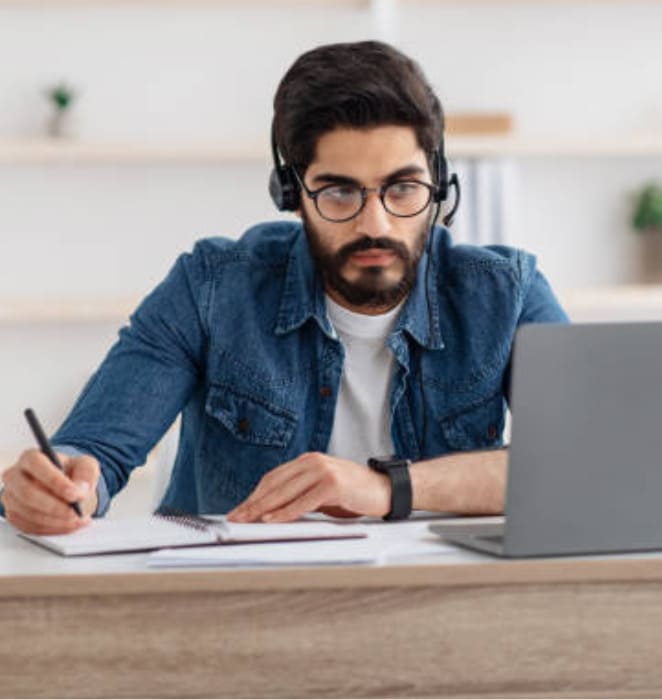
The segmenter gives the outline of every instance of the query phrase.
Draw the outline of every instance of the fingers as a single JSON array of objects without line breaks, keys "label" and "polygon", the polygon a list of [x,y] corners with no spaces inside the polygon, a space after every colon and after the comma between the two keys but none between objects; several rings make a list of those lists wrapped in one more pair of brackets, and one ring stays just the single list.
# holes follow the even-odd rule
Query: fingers
[{"label": "fingers", "polygon": [[65,471],[69,477],[74,483],[78,483],[82,482],[87,484],[89,489],[96,488],[100,474],[100,469],[98,461],[94,458],[90,456],[85,455],[80,457],[70,458],[64,462]]},{"label": "fingers", "polygon": [[79,518],[70,506],[64,505],[64,515],[50,515],[37,510],[26,504],[17,500],[11,492],[4,491],[3,496],[3,503],[5,510],[5,517],[13,525],[24,532],[31,534],[66,534],[74,531],[87,524],[89,518],[83,519]]},{"label": "fingers", "polygon": [[255,489],[246,500],[245,503],[252,503],[264,497],[266,493],[278,488],[298,475],[306,470],[309,462],[315,459],[317,453],[304,453],[294,460],[283,464],[264,475]]},{"label": "fingers", "polygon": [[[45,489],[63,501],[70,503],[83,497],[79,489],[66,474],[53,465],[47,457],[39,450],[29,450],[24,452],[16,466],[24,473],[30,476]],[[72,459],[65,456],[62,460],[63,465]]]},{"label": "fingers", "polygon": [[3,478],[6,486],[5,494],[11,501],[13,507],[23,510],[42,514],[47,517],[65,520],[72,510],[68,502],[62,500],[46,489],[27,473],[19,470],[8,474]]},{"label": "fingers", "polygon": [[307,453],[289,463],[284,464],[265,475],[251,495],[241,504],[227,515],[228,519],[239,522],[270,521],[273,513],[278,512],[289,505],[287,519],[295,519],[311,510],[317,510],[320,505],[327,504],[325,500],[311,504],[313,500],[320,498],[333,500],[337,484],[336,474],[331,460],[326,456],[315,453]]},{"label": "fingers", "polygon": [[2,499],[7,520],[16,527],[26,532],[37,534],[54,534],[71,532],[89,522],[89,518],[79,518],[71,507],[71,503],[85,498],[93,484],[96,488],[98,464],[93,458],[85,457],[72,458],[60,455],[64,468],[77,478],[80,474],[79,485],[56,467],[38,450],[29,450],[23,453],[16,464],[4,472],[3,477],[5,488]]},{"label": "fingers", "polygon": [[80,502],[84,514],[90,514],[96,511],[97,503],[97,499],[96,490],[100,476],[100,468],[99,463],[95,458],[85,455],[80,457],[71,458],[64,464],[65,470],[69,477],[79,489],[81,493]]},{"label": "fingers", "polygon": [[303,455],[298,458],[290,462],[283,464],[264,475],[256,487],[248,497],[227,515],[228,519],[238,521],[248,521],[247,512],[253,512],[253,505],[267,494],[271,490],[277,488],[291,479],[293,475],[298,473],[301,460],[307,455]]},{"label": "fingers", "polygon": [[299,498],[319,481],[319,474],[311,470],[292,469],[287,471],[287,475],[282,475],[266,484],[261,483],[247,500],[228,516],[235,520],[249,522],[261,519],[267,514]]},{"label": "fingers", "polygon": [[317,482],[314,487],[303,493],[300,493],[298,497],[282,507],[272,510],[264,515],[262,518],[265,522],[287,522],[299,519],[308,512],[316,511],[324,504],[329,495],[329,487],[328,483],[322,482]]}]

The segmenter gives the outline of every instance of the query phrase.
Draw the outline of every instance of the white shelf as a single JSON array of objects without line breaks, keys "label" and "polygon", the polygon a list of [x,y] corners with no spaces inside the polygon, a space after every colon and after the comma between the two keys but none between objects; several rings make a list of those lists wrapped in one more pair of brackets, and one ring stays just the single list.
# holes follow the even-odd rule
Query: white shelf
[{"label": "white shelf", "polygon": [[[175,6],[179,5],[188,7],[203,6],[238,6],[243,3],[259,6],[273,3],[273,0],[0,0],[0,7],[13,7],[36,6],[42,7],[91,6]],[[369,6],[372,0],[279,0],[280,5],[300,5],[309,4],[324,5]]]},{"label": "white shelf", "polygon": [[641,132],[598,134],[529,134],[515,133],[497,136],[447,136],[447,149],[450,156],[459,157],[566,158],[640,157],[662,157],[662,130],[658,132]]},{"label": "white shelf", "polygon": [[[212,142],[192,144],[90,143],[88,142],[45,140],[0,140],[0,165],[152,165],[193,166],[220,165],[240,162],[269,163],[270,153],[268,143],[225,144]],[[616,157],[662,157],[662,131],[658,133],[617,133],[605,135],[540,135],[514,134],[498,136],[447,136],[447,150],[450,158],[593,158]]]},{"label": "white shelf", "polygon": [[[148,5],[162,6],[183,5],[188,6],[237,6],[243,2],[255,5],[262,5],[271,4],[274,0],[0,0],[0,7],[40,6],[45,7],[80,6],[95,6],[100,5],[117,6],[128,5],[135,6]],[[297,5],[310,4],[335,6],[339,5],[363,7],[372,5],[379,0],[278,0],[280,5]],[[408,0],[408,2],[424,5],[445,4],[450,4],[458,0]],[[594,4],[619,3],[624,4],[631,0],[589,0]],[[521,4],[531,4],[531,0],[500,0],[502,4],[510,4],[514,2]],[[574,3],[577,0],[554,0],[559,5]],[[470,0],[477,4],[486,0]],[[652,3],[660,0],[651,0]]]},{"label": "white shelf", "polygon": [[7,165],[213,165],[227,163],[254,161],[259,162],[266,161],[269,156],[268,144],[262,144],[171,144],[88,143],[73,141],[72,140],[30,140],[0,141],[0,165]]},{"label": "white shelf", "polygon": [[617,322],[640,321],[662,321],[662,284],[658,285],[626,285],[598,287],[584,289],[568,290],[559,294],[560,301],[573,321],[580,322]]},{"label": "white shelf", "polygon": [[22,324],[45,323],[100,323],[105,322],[121,324],[125,322],[139,303],[138,299],[104,299],[80,301],[62,299],[50,301],[44,300],[6,300],[0,300],[0,323]]},{"label": "white shelf", "polygon": [[[559,291],[559,299],[574,321],[662,320],[662,284],[656,285],[624,285],[565,290]],[[81,324],[105,322],[123,324],[141,300],[135,299],[105,299],[81,301],[69,300],[38,301],[24,300],[0,300],[0,324],[46,324],[69,323]]]}]

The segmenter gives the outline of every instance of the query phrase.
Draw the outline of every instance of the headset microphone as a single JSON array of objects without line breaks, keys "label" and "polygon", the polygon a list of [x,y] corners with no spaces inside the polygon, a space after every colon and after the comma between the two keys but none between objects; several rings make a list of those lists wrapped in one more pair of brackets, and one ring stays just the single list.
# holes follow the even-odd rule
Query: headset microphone
[{"label": "headset microphone", "polygon": [[[433,202],[438,205],[448,199],[450,188],[454,189],[455,193],[455,198],[450,211],[444,215],[442,220],[445,226],[450,226],[459,206],[461,198],[459,179],[456,173],[449,174],[448,163],[445,154],[445,148],[444,137],[442,133],[439,145],[433,156],[433,166],[436,188],[433,197]],[[439,212],[437,211],[433,218],[433,227]]]},{"label": "headset microphone", "polygon": [[444,225],[448,227],[452,225],[454,217],[459,207],[461,200],[461,190],[458,177],[456,173],[453,173],[448,180],[448,189],[453,188],[455,195],[453,204],[450,210],[444,216],[442,220]]}]

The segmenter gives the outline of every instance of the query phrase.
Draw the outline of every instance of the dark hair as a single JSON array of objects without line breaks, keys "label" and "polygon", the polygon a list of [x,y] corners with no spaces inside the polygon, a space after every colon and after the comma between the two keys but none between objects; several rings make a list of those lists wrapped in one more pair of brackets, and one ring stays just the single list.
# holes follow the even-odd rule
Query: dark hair
[{"label": "dark hair", "polygon": [[320,136],[338,127],[363,128],[385,125],[400,125],[413,127],[419,145],[429,157],[437,150],[443,134],[444,118],[440,103],[417,63],[390,45],[375,41],[324,45],[302,54],[282,78],[274,98],[274,133],[279,150],[285,162],[305,172],[314,158],[316,145]]}]

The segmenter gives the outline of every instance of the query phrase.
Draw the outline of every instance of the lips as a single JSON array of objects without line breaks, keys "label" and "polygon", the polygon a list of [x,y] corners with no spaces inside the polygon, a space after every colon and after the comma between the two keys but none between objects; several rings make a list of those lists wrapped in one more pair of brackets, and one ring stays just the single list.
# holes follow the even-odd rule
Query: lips
[{"label": "lips", "polygon": [[350,258],[351,262],[357,266],[364,267],[385,266],[391,264],[397,256],[396,253],[390,250],[378,249],[371,249],[355,253]]}]

